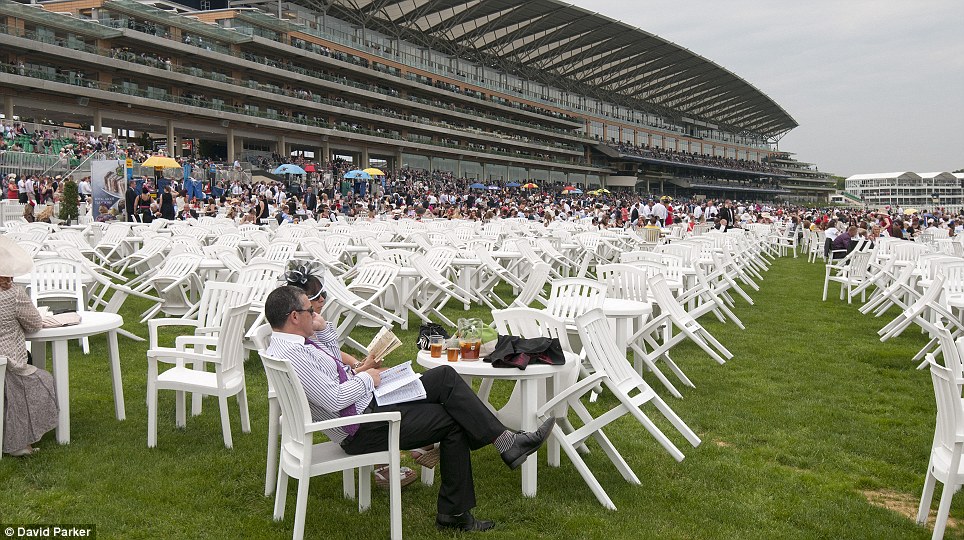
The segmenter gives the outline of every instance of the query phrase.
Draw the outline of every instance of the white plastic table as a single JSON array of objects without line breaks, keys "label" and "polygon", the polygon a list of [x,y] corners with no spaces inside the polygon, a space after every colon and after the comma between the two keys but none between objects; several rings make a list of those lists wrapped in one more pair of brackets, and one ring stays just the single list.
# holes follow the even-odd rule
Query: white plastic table
[{"label": "white plastic table", "polygon": [[[482,360],[468,361],[448,362],[445,354],[440,358],[432,358],[429,351],[419,351],[416,361],[419,365],[428,369],[445,365],[450,366],[469,382],[471,378],[478,377],[516,381],[520,382],[521,396],[521,408],[520,415],[521,429],[532,432],[539,426],[536,412],[538,408],[539,382],[546,381],[546,397],[548,401],[553,396],[556,380],[574,367],[574,363],[568,359],[566,364],[559,366],[540,364],[531,364],[524,370],[513,368],[497,368]],[[537,454],[531,454],[522,465],[522,492],[524,496],[535,497],[537,492]],[[491,410],[492,405],[486,404]],[[550,464],[553,459],[550,454]]]},{"label": "white plastic table", "polygon": [[81,312],[81,322],[77,325],[52,328],[44,328],[36,332],[25,336],[31,345],[31,352],[34,363],[39,368],[46,369],[46,345],[49,341],[52,345],[52,374],[54,378],[59,408],[59,419],[56,435],[59,444],[70,443],[68,346],[70,340],[107,332],[108,336],[108,354],[111,372],[116,416],[118,420],[125,420],[126,416],[123,394],[117,337],[117,330],[123,325],[123,318],[118,314],[98,312]]}]

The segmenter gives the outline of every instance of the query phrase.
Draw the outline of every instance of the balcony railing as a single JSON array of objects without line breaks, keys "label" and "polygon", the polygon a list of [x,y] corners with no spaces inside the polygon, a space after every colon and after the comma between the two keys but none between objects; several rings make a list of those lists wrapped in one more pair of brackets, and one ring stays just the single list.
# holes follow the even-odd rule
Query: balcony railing
[{"label": "balcony railing", "polygon": [[51,73],[47,70],[38,70],[6,63],[0,63],[0,72],[94,89],[182,105],[199,107],[211,110],[218,110],[246,116],[281,121],[314,127],[358,134],[384,139],[404,141],[432,146],[456,149],[466,152],[472,152],[510,157],[571,166],[589,166],[581,161],[565,161],[534,155],[471,147],[462,145],[446,144],[436,141],[428,142],[415,140],[411,137],[404,137],[390,132],[366,129],[344,124],[333,124],[313,118],[270,113],[215,103],[209,100],[196,98],[184,98],[176,96],[143,90],[132,85],[108,84],[92,80],[80,79],[73,75],[57,72]]}]

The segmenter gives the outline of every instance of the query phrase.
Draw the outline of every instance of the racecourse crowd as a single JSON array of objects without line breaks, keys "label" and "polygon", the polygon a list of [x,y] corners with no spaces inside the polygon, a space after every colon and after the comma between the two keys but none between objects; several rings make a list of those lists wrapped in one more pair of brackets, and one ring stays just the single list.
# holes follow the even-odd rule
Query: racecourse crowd
[{"label": "racecourse crowd", "polygon": [[[340,216],[369,220],[408,219],[462,219],[486,221],[501,218],[521,218],[548,223],[558,220],[587,220],[600,228],[634,229],[682,224],[693,229],[699,222],[726,229],[751,223],[786,222],[793,230],[824,230],[829,238],[843,230],[871,240],[883,236],[912,239],[929,229],[947,229],[950,236],[964,232],[964,216],[938,209],[906,212],[900,207],[871,210],[797,205],[759,201],[688,198],[618,189],[572,193],[559,183],[526,189],[493,183],[484,189],[472,189],[473,179],[456,176],[449,172],[403,169],[385,177],[359,183],[343,183],[321,178],[336,178],[352,165],[341,161],[316,165],[317,172],[308,183],[263,181],[221,183],[203,182],[191,176],[187,180],[140,178],[129,184],[124,198],[111,207],[93,208],[92,215],[98,221],[124,219],[148,222],[156,218],[185,219],[220,215],[242,223],[299,222],[309,218],[335,220]],[[26,203],[25,218],[31,221],[46,213],[46,220],[56,219],[41,207],[57,200],[64,184],[59,177],[19,176],[12,174],[7,177],[6,198]],[[81,201],[93,196],[89,177],[78,182]]]}]

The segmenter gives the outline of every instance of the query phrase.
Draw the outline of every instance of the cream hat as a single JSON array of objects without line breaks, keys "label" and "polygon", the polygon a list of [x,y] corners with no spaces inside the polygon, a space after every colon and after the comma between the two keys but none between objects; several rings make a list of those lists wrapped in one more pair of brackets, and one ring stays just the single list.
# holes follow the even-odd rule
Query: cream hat
[{"label": "cream hat", "polygon": [[0,236],[0,277],[14,277],[29,273],[32,270],[33,264],[32,256],[16,244],[16,242],[5,236]]}]

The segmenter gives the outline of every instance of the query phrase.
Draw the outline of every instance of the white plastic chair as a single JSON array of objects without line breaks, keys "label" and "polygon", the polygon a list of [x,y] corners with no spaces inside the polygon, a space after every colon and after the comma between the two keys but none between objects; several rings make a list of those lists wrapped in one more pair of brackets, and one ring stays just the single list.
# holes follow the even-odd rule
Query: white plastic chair
[{"label": "white plastic chair", "polygon": [[183,253],[167,257],[163,266],[145,278],[143,282],[132,288],[138,292],[145,292],[151,289],[155,290],[162,302],[149,309],[143,314],[141,322],[145,322],[161,311],[168,315],[181,316],[190,311],[194,304],[192,297],[201,287],[197,269],[204,256],[188,253]]},{"label": "white plastic chair", "polygon": [[[185,401],[185,392],[218,396],[223,436],[225,447],[233,447],[227,397],[238,396],[242,432],[250,433],[250,423],[247,405],[242,342],[244,320],[250,305],[244,304],[228,308],[224,315],[216,337],[191,335],[176,337],[174,349],[162,348],[151,348],[147,353],[148,364],[147,385],[148,407],[148,447],[155,448],[157,441],[157,399],[159,390],[174,390],[176,394],[176,425],[183,428],[186,424]],[[174,363],[174,366],[162,372],[158,370],[158,361]],[[214,363],[215,369],[214,374],[203,369],[206,363]],[[186,366],[188,362],[194,364],[194,368]]]},{"label": "white plastic chair", "polygon": [[[648,281],[649,291],[660,309],[660,313],[645,324],[630,338],[629,343],[634,355],[636,373],[641,373],[644,365],[650,368],[664,386],[677,397],[682,396],[656,366],[656,360],[662,359],[685,385],[695,387],[669,355],[670,349],[688,337],[721,365],[734,356],[703,327],[698,321],[688,314],[674,297],[661,275],[654,275]],[[655,336],[661,331],[662,335],[661,342],[657,342]],[[673,327],[680,330],[674,337]],[[650,350],[644,350],[647,344]]]},{"label": "white plastic chair", "polygon": [[942,494],[932,537],[935,540],[943,538],[954,493],[964,484],[964,472],[961,459],[964,448],[964,402],[961,398],[960,388],[951,369],[939,365],[932,359],[928,361],[937,407],[937,418],[935,432],[925,477],[925,481],[917,516],[917,524],[922,525],[926,524],[936,483],[940,481],[943,485]]},{"label": "white plastic chair", "polygon": [[[700,439],[628,364],[624,354],[616,347],[615,338],[602,309],[594,309],[576,318],[576,323],[584,347],[595,373],[560,393],[537,410],[539,418],[547,418],[562,404],[567,403],[582,422],[581,426],[568,433],[561,422],[553,426],[553,434],[583,479],[601,504],[614,511],[616,507],[580,455],[579,448],[590,436],[595,439],[623,477],[629,482],[638,485],[640,481],[602,430],[617,419],[627,415],[634,417],[678,462],[685,456],[640,408],[649,402],[695,447],[701,443]],[[619,404],[595,418],[581,402],[581,398],[592,391],[601,383],[609,389]]]},{"label": "white plastic chair", "polygon": [[[303,539],[310,477],[339,472],[353,474],[352,470],[359,467],[359,511],[365,511],[371,504],[371,484],[372,466],[388,462],[391,534],[392,540],[402,540],[402,527],[399,442],[400,432],[400,412],[388,412],[365,414],[313,423],[304,389],[290,362],[261,354],[269,385],[276,391],[282,414],[282,442],[273,518],[277,521],[283,519],[287,494],[288,477],[294,477],[299,482],[294,522],[293,540]],[[347,425],[376,422],[389,422],[388,447],[382,451],[357,455],[347,455],[338,443],[331,442],[312,444],[313,433]]]},{"label": "white plastic chair", "polygon": [[433,313],[443,322],[452,328],[457,325],[444,315],[441,311],[449,300],[454,299],[463,304],[469,304],[476,298],[472,293],[463,289],[437,271],[423,255],[416,255],[411,258],[411,263],[421,276],[421,280],[414,288],[413,300],[418,304],[413,310],[419,318],[426,322],[432,322],[427,313]]},{"label": "white plastic chair", "polygon": [[837,262],[828,262],[825,269],[825,279],[823,295],[823,301],[826,301],[829,283],[834,281],[841,284],[840,299],[843,300],[846,292],[849,304],[852,300],[849,294],[851,290],[860,285],[869,277],[868,269],[870,261],[871,253],[863,251],[858,252],[855,248],[847,258],[835,260]]}]

